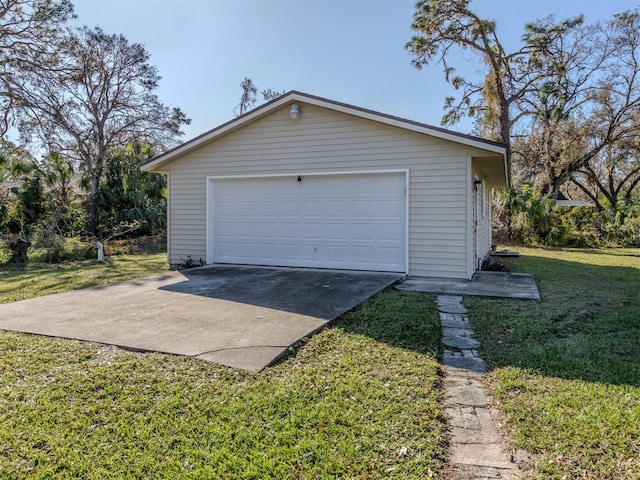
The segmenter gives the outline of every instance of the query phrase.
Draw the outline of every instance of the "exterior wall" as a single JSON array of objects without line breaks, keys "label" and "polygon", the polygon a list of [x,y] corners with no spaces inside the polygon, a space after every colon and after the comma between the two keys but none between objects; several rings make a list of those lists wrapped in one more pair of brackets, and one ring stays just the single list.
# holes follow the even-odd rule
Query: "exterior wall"
[{"label": "exterior wall", "polygon": [[168,163],[163,170],[168,172],[171,228],[169,234],[170,264],[181,264],[189,257],[196,261],[206,259],[206,176],[289,174],[409,169],[409,275],[459,278],[468,278],[468,179],[470,175],[471,158],[476,152],[473,148],[297,101],[302,115],[296,120],[290,120],[287,106],[272,112],[267,116],[198,148]]}]

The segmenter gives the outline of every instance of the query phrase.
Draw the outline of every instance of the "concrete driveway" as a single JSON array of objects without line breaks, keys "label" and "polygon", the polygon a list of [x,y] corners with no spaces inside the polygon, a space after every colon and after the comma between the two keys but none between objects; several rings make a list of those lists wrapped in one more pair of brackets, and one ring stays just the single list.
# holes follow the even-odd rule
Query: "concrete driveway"
[{"label": "concrete driveway", "polygon": [[0,329],[104,343],[144,351],[154,351],[191,356],[245,370],[259,371],[281,357],[292,344],[318,330],[337,317],[401,278],[401,274],[237,266],[208,266],[199,268],[163,274],[105,286],[79,290],[0,305]]}]

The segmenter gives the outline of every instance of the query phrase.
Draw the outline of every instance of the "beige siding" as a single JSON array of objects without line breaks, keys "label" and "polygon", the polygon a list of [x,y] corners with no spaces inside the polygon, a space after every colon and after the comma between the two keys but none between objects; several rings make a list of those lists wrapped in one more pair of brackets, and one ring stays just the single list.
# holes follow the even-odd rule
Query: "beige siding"
[{"label": "beige siding", "polygon": [[301,174],[313,172],[338,172],[410,169],[409,224],[409,273],[416,276],[467,277],[469,269],[467,256],[469,224],[467,215],[468,197],[467,192],[471,158],[477,152],[469,147],[327,109],[299,102],[302,114],[297,121],[290,120],[285,107],[170,162],[163,169],[169,172],[171,230],[170,235],[170,264],[182,263],[189,257],[195,260],[206,258],[206,177],[233,175]]}]

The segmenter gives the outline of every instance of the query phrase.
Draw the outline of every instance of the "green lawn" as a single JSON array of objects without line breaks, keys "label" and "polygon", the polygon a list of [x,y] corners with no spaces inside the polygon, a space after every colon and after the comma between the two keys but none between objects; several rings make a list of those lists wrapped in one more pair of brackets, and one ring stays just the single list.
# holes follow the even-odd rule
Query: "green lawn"
[{"label": "green lawn", "polygon": [[542,298],[541,302],[465,298],[475,332],[482,343],[481,352],[492,370],[492,389],[506,414],[515,444],[536,454],[534,477],[548,479],[580,478],[638,480],[640,476],[640,249],[603,250],[518,248],[524,256],[508,261],[512,271],[531,272],[536,277]]},{"label": "green lawn", "polygon": [[100,263],[94,260],[89,260],[54,264],[35,261],[30,261],[24,264],[0,263],[0,303],[3,303],[82,288],[101,285],[160,273],[168,269],[166,252],[153,254],[125,255],[108,257],[104,263]]},{"label": "green lawn", "polygon": [[[0,478],[268,478],[281,479],[354,478],[443,478],[446,459],[446,423],[440,408],[442,375],[435,358],[439,348],[440,327],[433,296],[387,290],[340,318],[335,325],[306,341],[291,357],[256,375],[189,358],[157,354],[140,354],[94,344],[0,332]],[[640,250],[577,250],[521,248],[523,256],[509,261],[512,270],[534,272],[542,298],[541,302],[465,298],[476,333],[482,342],[482,354],[492,369],[490,377],[493,394],[507,416],[512,441],[535,454],[533,478],[545,479],[581,478],[585,479],[640,479]],[[0,303],[156,273],[166,270],[165,255],[114,256],[103,266],[92,261],[55,265],[0,266]]]},{"label": "green lawn", "polygon": [[[87,479],[122,478],[250,479],[401,478],[421,479],[440,476],[445,462],[446,427],[440,408],[441,386],[440,369],[433,354],[439,349],[439,321],[433,297],[387,290],[338,320],[336,324],[311,338],[294,355],[262,373],[252,374],[185,357],[128,352],[100,345],[4,332],[0,334],[0,478],[80,478]],[[111,265],[102,266],[91,263],[56,267],[28,266],[24,272],[2,271],[0,302],[18,299],[12,291],[18,284],[29,288],[24,297],[115,280],[117,271],[125,275],[162,269],[159,256],[113,259]],[[5,277],[14,287],[5,287]]]}]

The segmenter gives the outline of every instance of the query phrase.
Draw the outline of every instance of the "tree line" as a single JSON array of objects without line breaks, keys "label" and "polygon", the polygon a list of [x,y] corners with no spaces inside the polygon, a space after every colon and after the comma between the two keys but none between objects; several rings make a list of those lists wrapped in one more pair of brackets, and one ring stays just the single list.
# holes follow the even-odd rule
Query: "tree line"
[{"label": "tree line", "polygon": [[[166,225],[165,180],[159,175],[139,172],[138,164],[177,144],[182,133],[179,128],[191,121],[180,109],[163,104],[155,93],[160,77],[156,68],[149,63],[149,54],[142,45],[129,42],[123,35],[109,34],[98,27],[69,28],[65,22],[75,17],[70,0],[1,0],[0,5],[0,204],[0,238],[12,247],[15,259],[26,259],[26,249],[33,240],[58,243],[69,237],[100,238],[126,231],[135,231],[139,234],[161,232]],[[17,140],[9,141],[11,133]]]},{"label": "tree line", "polygon": [[[499,209],[495,218],[512,239],[562,244],[573,242],[640,245],[640,208],[639,204],[640,166],[640,9],[617,13],[607,20],[588,23],[582,15],[561,20],[548,16],[525,25],[517,48],[509,51],[502,40],[496,23],[475,13],[469,0],[421,0],[417,4],[412,27],[415,34],[406,46],[413,56],[413,65],[418,68],[434,64],[442,65],[446,79],[460,94],[445,100],[442,124],[455,125],[464,115],[475,119],[475,134],[506,144],[512,176],[512,188],[499,194],[497,200]],[[457,75],[452,62],[455,50],[465,52],[482,65],[483,73],[473,78]],[[562,210],[553,206],[566,195],[588,201],[594,207]]]}]

